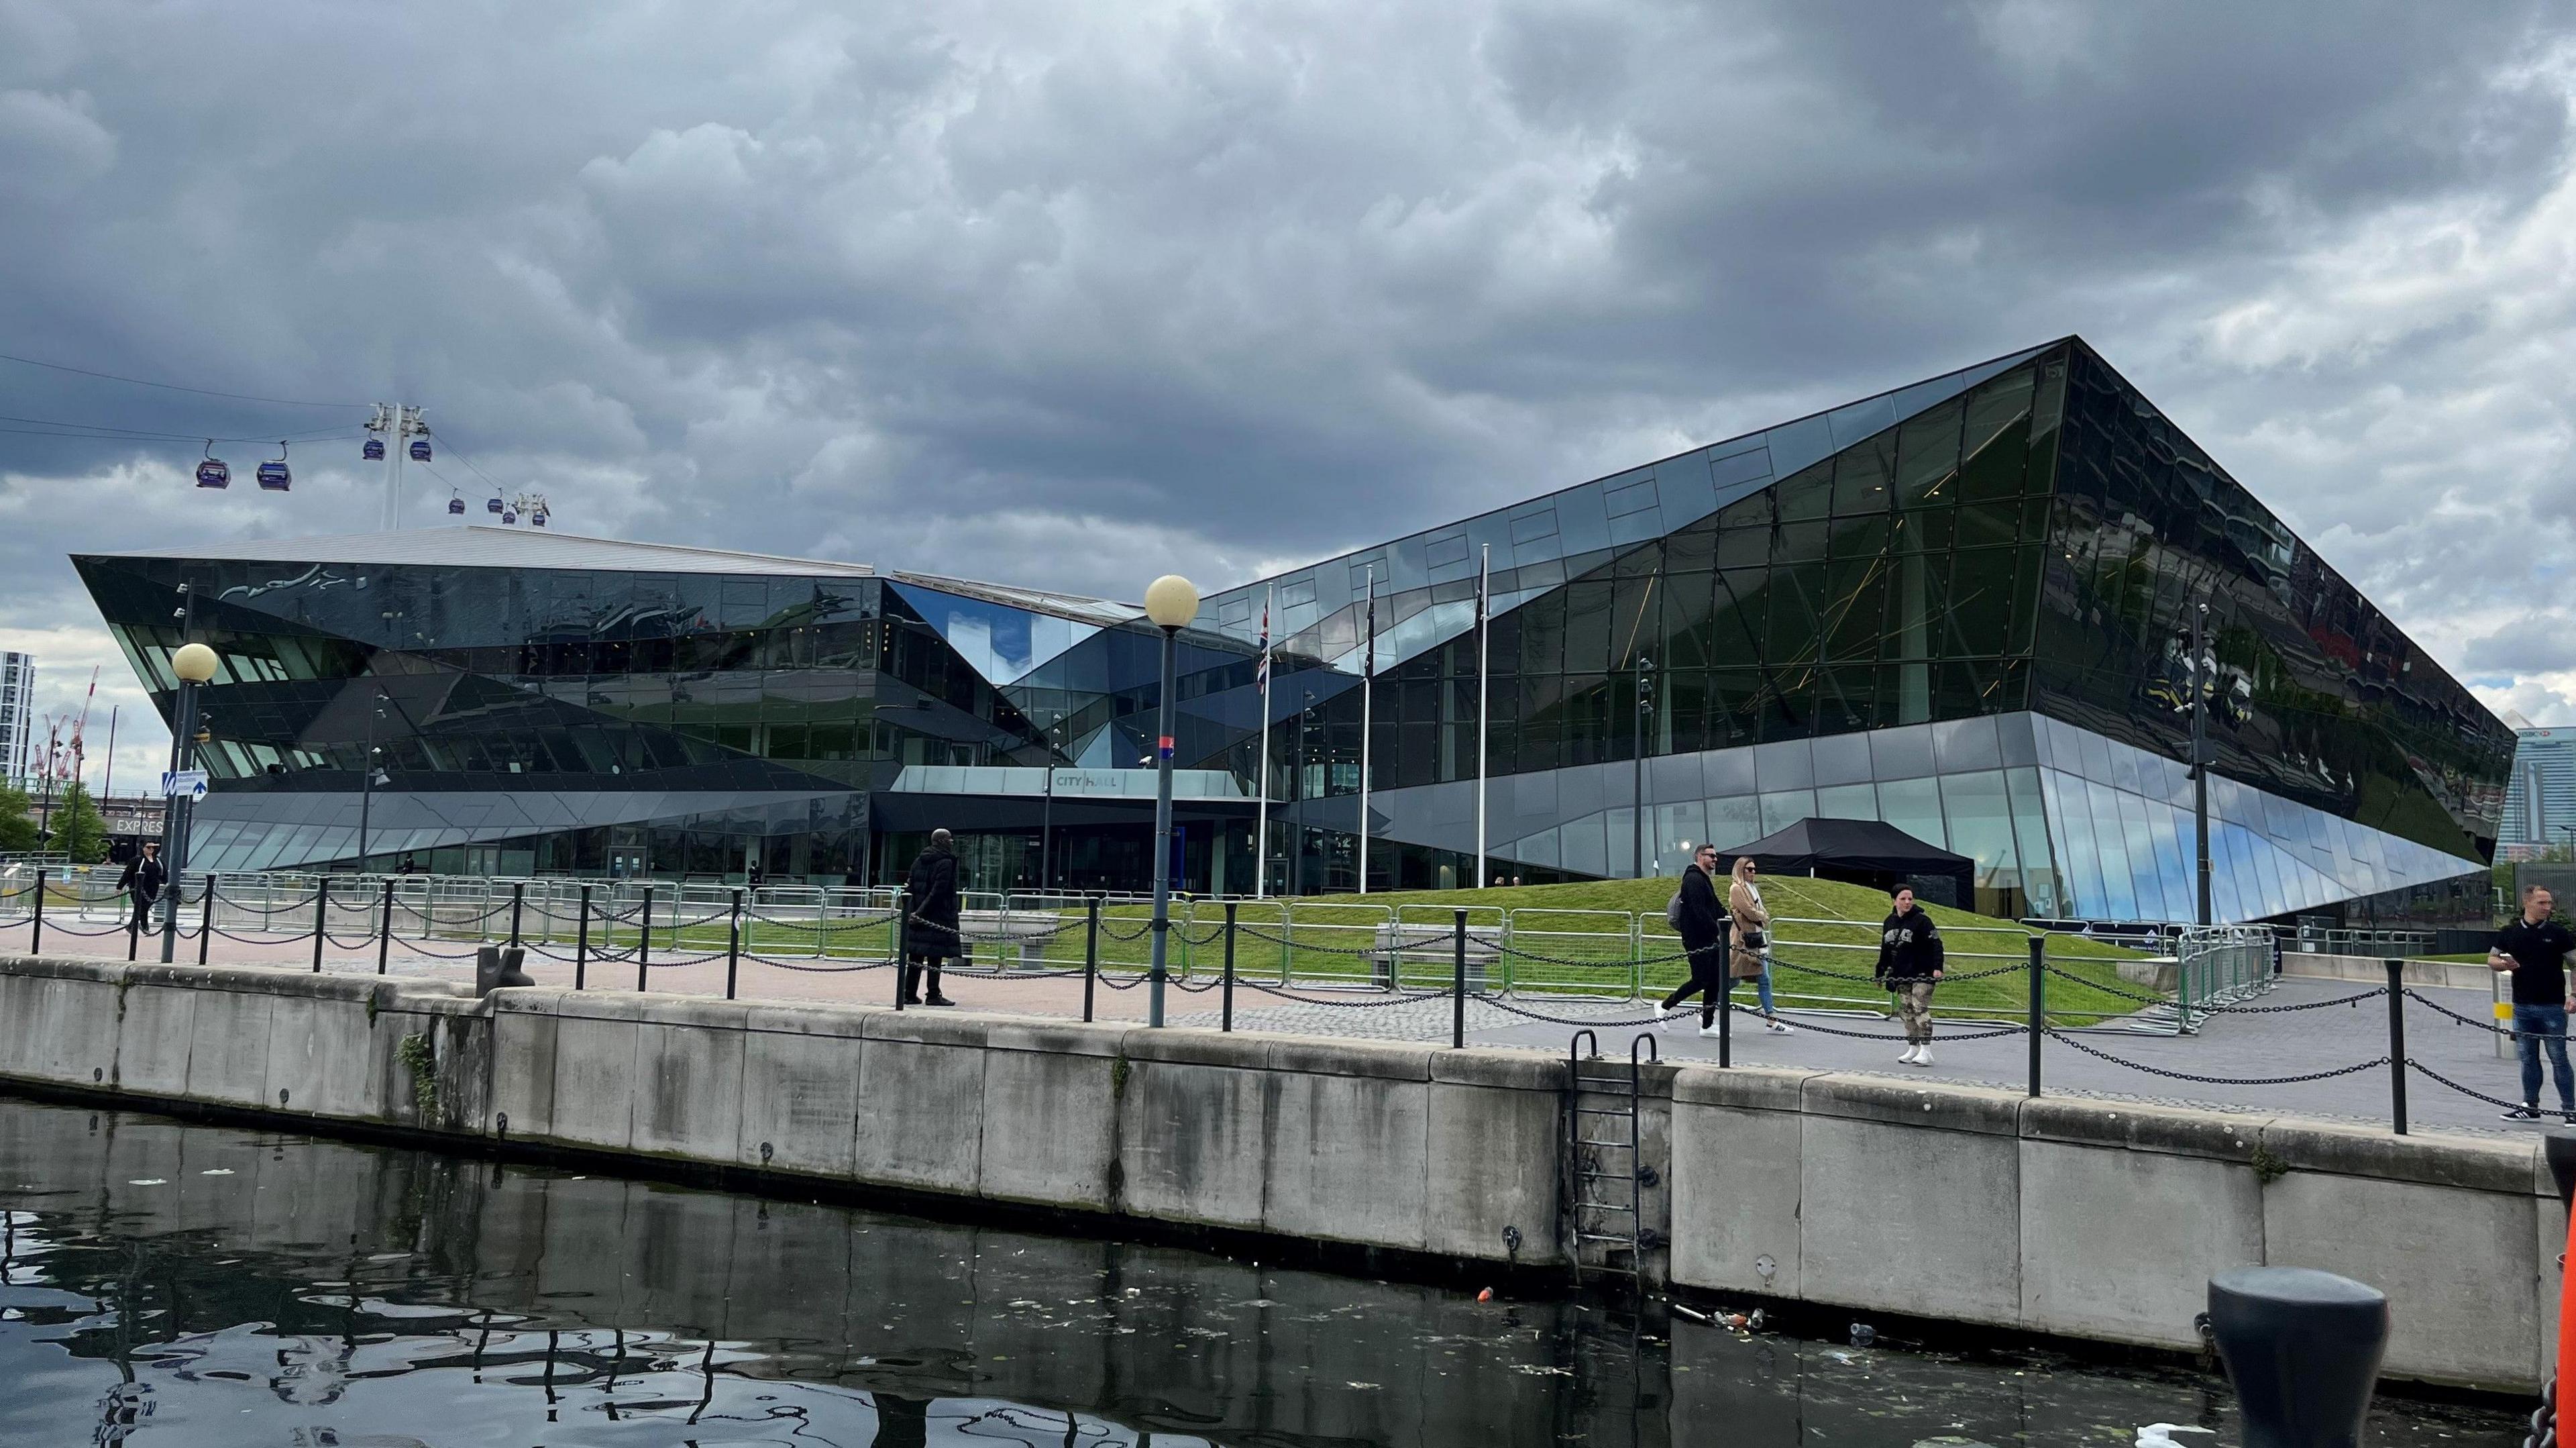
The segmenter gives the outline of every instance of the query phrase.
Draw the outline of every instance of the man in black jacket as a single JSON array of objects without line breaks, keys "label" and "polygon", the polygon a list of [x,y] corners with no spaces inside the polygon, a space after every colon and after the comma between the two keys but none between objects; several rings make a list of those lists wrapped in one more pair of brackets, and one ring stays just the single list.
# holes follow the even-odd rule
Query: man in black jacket
[{"label": "man in black jacket", "polygon": [[151,933],[150,913],[167,882],[167,871],[158,858],[158,842],[145,840],[137,857],[127,862],[118,882],[118,890],[130,893],[133,905],[132,931],[144,934]]},{"label": "man in black jacket", "polygon": [[1674,923],[1688,957],[1690,978],[1662,1001],[1662,1010],[1670,1015],[1693,993],[1701,994],[1700,1027],[1702,1036],[1716,1036],[1715,1012],[1725,996],[1728,984],[1718,949],[1729,922],[1712,879],[1718,853],[1714,846],[1702,845],[1685,871],[1677,894]]},{"label": "man in black jacket", "polygon": [[[941,991],[940,965],[943,958],[962,958],[957,930],[960,917],[957,860],[951,849],[952,835],[945,828],[932,831],[929,844],[910,867],[905,889],[904,954],[900,994],[905,1004],[954,1005]],[[924,968],[928,974],[928,995],[926,1003],[918,993]]]}]

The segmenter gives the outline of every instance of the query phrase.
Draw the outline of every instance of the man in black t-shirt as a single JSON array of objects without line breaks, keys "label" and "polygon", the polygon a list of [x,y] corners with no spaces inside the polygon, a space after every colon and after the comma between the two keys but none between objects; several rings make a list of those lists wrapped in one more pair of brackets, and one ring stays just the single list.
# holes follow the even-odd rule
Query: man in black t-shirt
[{"label": "man in black t-shirt", "polygon": [[2576,949],[2576,935],[2552,920],[2553,897],[2547,889],[2533,885],[2524,889],[2521,916],[2500,930],[2487,958],[2490,969],[2512,974],[2512,1022],[2520,1058],[2524,1106],[2504,1111],[2505,1119],[2538,1120],[2542,1077],[2541,1050],[2546,1046],[2561,1102],[2561,1117],[2576,1122],[2576,1073],[2571,1073],[2566,1043],[2569,1009],[2576,1001],[2570,994],[2566,960]]}]

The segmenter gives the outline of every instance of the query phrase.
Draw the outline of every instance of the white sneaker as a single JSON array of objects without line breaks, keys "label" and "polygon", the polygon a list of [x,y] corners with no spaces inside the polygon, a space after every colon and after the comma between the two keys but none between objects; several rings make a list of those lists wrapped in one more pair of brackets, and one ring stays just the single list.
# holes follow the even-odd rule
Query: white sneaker
[{"label": "white sneaker", "polygon": [[1713,1039],[1718,1038],[1722,1033],[1722,1028],[1716,1024],[1700,1027],[1698,1033],[1701,1037]]},{"label": "white sneaker", "polygon": [[1910,1044],[1898,1058],[1899,1063],[1912,1064],[1916,1053],[1920,1048]]},{"label": "white sneaker", "polygon": [[1766,1020],[1765,1029],[1770,1033],[1783,1035],[1792,1034],[1793,1029],[1775,1018]]},{"label": "white sneaker", "polygon": [[1927,1067],[1933,1064],[1933,1056],[1930,1046],[1927,1044],[1918,1048],[1912,1062],[1916,1067]]}]

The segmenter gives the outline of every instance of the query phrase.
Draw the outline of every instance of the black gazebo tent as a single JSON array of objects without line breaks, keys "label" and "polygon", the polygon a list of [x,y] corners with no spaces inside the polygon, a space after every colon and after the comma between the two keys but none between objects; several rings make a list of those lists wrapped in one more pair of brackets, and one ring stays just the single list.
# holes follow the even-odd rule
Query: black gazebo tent
[{"label": "black gazebo tent", "polygon": [[1764,873],[1806,876],[1858,884],[1888,891],[1909,883],[1926,903],[1968,907],[1973,905],[1974,860],[1922,841],[1886,823],[1873,820],[1807,818],[1754,842],[1721,851],[1719,866],[1722,872],[1739,856],[1752,856]]}]

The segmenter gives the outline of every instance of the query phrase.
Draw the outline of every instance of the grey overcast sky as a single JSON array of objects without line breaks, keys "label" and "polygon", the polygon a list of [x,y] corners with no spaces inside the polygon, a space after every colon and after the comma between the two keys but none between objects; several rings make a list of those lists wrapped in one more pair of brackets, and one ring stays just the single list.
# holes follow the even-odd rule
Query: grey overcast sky
[{"label": "grey overcast sky", "polygon": [[[2569,602],[2576,43],[2566,9],[2524,4],[1625,3],[1373,5],[1311,0],[825,4],[350,5],[344,0],[0,0],[0,352],[200,388],[289,399],[422,402],[445,450],[413,494],[429,526],[450,490],[542,489],[562,530],[867,561],[1130,597],[1167,569],[1220,586],[2070,332],[2080,332],[2493,705],[2576,722],[2576,607]],[[380,492],[352,437],[297,446],[291,496],[247,487],[257,444],[224,444],[240,482],[221,495],[188,487],[197,445],[41,438],[0,430],[0,645],[38,652],[48,710],[74,709],[91,664],[105,663],[90,758],[121,703],[120,785],[167,747],[63,558],[69,551],[372,528]],[[0,362],[0,414],[199,436],[279,436],[357,421],[362,412],[223,402]]]}]

